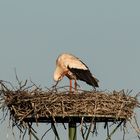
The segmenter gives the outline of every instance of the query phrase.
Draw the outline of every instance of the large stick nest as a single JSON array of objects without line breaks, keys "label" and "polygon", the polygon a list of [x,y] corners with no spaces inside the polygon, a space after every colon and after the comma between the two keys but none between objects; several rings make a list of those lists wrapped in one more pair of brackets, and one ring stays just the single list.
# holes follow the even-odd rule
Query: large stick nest
[{"label": "large stick nest", "polygon": [[[15,87],[9,82],[0,81],[1,88],[0,91],[0,101],[1,108],[3,112],[3,121],[10,113],[10,119],[12,122],[12,126],[17,126],[23,134],[23,140],[27,129],[29,129],[29,134],[33,135],[35,139],[39,140],[38,139],[31,125],[33,121],[34,122],[50,122],[51,128],[58,140],[60,139],[58,133],[54,124],[54,122],[58,122],[57,117],[62,118],[58,121],[61,123],[68,123],[74,120],[74,124],[79,121],[73,119],[76,117],[80,120],[81,128],[81,132],[83,140],[88,139],[89,133],[92,132],[92,133],[97,132],[96,127],[96,122],[105,122],[105,128],[107,128],[107,136],[109,140],[112,135],[123,122],[125,123],[128,119],[129,123],[134,114],[135,107],[139,107],[139,102],[138,104],[137,98],[138,94],[134,97],[128,95],[132,92],[125,92],[124,90],[118,91],[114,91],[110,93],[106,91],[90,91],[78,90],[74,92],[70,93],[68,89],[64,87],[62,88],[52,88],[44,90],[33,83],[31,86],[27,86],[27,80],[23,84],[18,79],[18,87]],[[108,121],[114,122],[118,121],[119,123],[113,131],[109,135]],[[85,131],[83,128],[83,119],[85,123],[90,122],[90,127],[85,126]],[[90,121],[84,120],[84,118],[90,118]],[[45,135],[50,129],[45,132],[46,133],[42,136],[42,140]],[[94,126],[93,131],[91,129],[94,122]],[[137,128],[136,131],[137,133]]]},{"label": "large stick nest", "polygon": [[2,81],[1,83],[2,88],[1,91],[1,97],[3,101],[3,106],[7,108],[10,112],[10,116],[16,121],[22,122],[24,119],[29,118],[35,118],[35,120],[37,120],[42,117],[47,118],[51,116],[55,121],[55,117],[60,116],[64,117],[73,116],[87,116],[102,117],[106,118],[111,117],[116,119],[121,118],[126,119],[126,120],[132,117],[134,108],[138,106],[138,102],[136,98],[137,97],[132,97],[128,95],[122,90],[118,92],[114,91],[111,93],[104,92],[100,91],[78,91],[71,93],[70,94],[68,90],[58,91],[53,89],[44,91],[36,86],[32,87],[25,87],[25,83],[24,86],[20,86],[17,90],[13,89],[11,90],[6,87]]}]

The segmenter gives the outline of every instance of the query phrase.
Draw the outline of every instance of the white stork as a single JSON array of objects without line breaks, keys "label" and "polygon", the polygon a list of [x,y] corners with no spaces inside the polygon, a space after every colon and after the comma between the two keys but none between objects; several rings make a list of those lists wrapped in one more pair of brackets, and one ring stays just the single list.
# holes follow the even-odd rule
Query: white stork
[{"label": "white stork", "polygon": [[92,86],[95,88],[95,87],[99,87],[98,84],[99,81],[92,75],[89,69],[80,59],[76,57],[71,54],[66,53],[62,53],[64,54],[59,55],[56,61],[56,68],[54,74],[54,79],[57,83],[61,80],[62,80],[63,77],[66,76],[69,78],[70,82],[70,91],[72,91],[72,78],[75,82],[75,91],[77,88],[77,84],[76,80],[80,80],[83,81]]}]

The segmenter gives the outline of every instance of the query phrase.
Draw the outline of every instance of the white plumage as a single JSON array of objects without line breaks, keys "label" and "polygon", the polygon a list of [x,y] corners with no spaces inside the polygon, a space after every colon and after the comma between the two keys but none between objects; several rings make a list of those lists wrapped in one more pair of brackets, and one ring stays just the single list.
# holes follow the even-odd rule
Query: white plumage
[{"label": "white plumage", "polygon": [[71,54],[66,53],[62,53],[64,54],[59,55],[56,61],[56,68],[54,74],[54,80],[57,82],[61,80],[64,76],[66,76],[70,79],[70,91],[72,88],[72,82],[71,80],[74,79],[75,81],[75,88],[76,90],[77,86],[76,80],[80,80],[84,81],[88,84],[94,87],[98,87],[98,80],[93,76],[89,70],[89,68],[78,58]]}]

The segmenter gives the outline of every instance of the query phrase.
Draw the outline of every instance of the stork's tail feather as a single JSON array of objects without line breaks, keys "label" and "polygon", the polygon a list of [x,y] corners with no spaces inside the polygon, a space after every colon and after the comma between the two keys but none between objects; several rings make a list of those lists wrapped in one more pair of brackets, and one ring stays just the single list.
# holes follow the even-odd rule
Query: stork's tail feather
[{"label": "stork's tail feather", "polygon": [[94,87],[99,87],[98,83],[99,81],[99,80],[92,76],[91,72],[89,70],[85,70],[72,68],[71,67],[70,71],[75,74],[77,79],[80,80],[84,81],[88,84]]},{"label": "stork's tail feather", "polygon": [[95,87],[99,87],[98,82],[100,81],[94,77],[92,77],[94,82],[93,82],[95,86]]},{"label": "stork's tail feather", "polygon": [[88,84],[93,86],[94,87],[99,87],[98,83],[99,81],[99,80],[92,76],[92,75],[89,70],[85,72],[87,73],[85,74],[87,77],[85,80],[86,84],[87,82]]}]

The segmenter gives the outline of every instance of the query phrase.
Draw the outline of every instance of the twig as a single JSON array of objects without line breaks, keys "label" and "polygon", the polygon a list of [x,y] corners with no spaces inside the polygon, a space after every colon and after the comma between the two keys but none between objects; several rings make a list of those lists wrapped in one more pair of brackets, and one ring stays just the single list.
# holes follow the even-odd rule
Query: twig
[{"label": "twig", "polygon": [[34,132],[33,129],[29,123],[28,124],[29,137],[29,140],[31,140],[31,136],[33,136],[36,140],[40,140],[39,139]]},{"label": "twig", "polygon": [[51,123],[52,129],[57,139],[58,140],[60,140],[57,130],[54,123]]},{"label": "twig", "polygon": [[84,140],[88,140],[89,134],[90,134],[93,123],[93,122],[95,118],[96,117],[93,117],[90,124],[86,137],[86,139]]},{"label": "twig", "polygon": [[134,126],[131,122],[131,120],[127,121],[130,123],[133,129],[134,129],[137,134],[138,139],[140,140],[140,130]]},{"label": "twig", "polygon": [[18,82],[19,87],[21,87],[21,82],[18,77],[16,70],[16,67],[14,70],[17,82]]},{"label": "twig", "polygon": [[140,92],[138,92],[135,97],[136,99],[140,96]]},{"label": "twig", "polygon": [[27,130],[26,128],[22,136],[22,140],[24,140],[25,136],[27,132]]},{"label": "twig", "polygon": [[83,135],[85,135],[83,131],[83,123],[84,117],[82,117],[80,125],[80,128],[83,140],[85,140],[85,136]]},{"label": "twig", "polygon": [[106,124],[107,130],[107,134],[108,140],[111,140],[111,138],[109,133],[109,129],[108,122]]},{"label": "twig", "polygon": [[67,129],[64,122],[62,122],[62,124],[65,130]]},{"label": "twig", "polygon": [[126,134],[125,130],[125,126],[123,126],[123,140],[125,140],[125,136]]},{"label": "twig", "polygon": [[135,115],[134,116],[134,120],[138,130],[139,130],[139,134],[140,133],[140,129]]},{"label": "twig", "polygon": [[122,120],[115,128],[114,130],[113,128],[113,130],[107,138],[106,140],[110,140],[111,136],[113,135],[123,122]]},{"label": "twig", "polygon": [[33,109],[31,110],[30,110],[18,121],[20,122],[26,117],[33,111],[35,110]]},{"label": "twig", "polygon": [[45,136],[52,128],[49,128],[43,135],[41,138],[41,140],[43,140],[43,139]]}]

